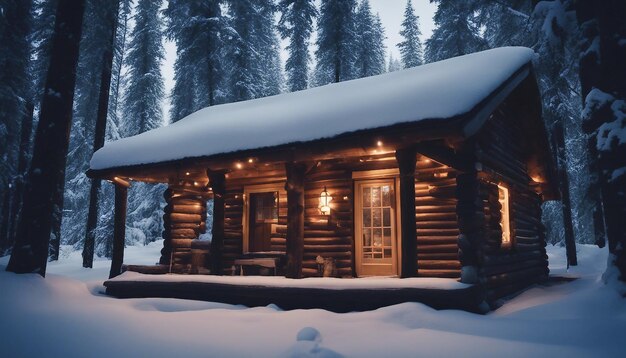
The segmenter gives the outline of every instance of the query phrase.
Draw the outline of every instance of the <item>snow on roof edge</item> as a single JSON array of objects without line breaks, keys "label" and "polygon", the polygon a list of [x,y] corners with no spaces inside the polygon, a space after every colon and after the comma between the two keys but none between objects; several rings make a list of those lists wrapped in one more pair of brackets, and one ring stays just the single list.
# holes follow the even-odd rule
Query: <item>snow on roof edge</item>
[{"label": "snow on roof edge", "polygon": [[471,111],[517,71],[532,60],[534,53],[531,49],[520,47],[504,47],[458,57],[405,70],[268,97],[204,108],[172,124],[131,137],[108,143],[93,155],[89,168],[94,171],[161,163],[300,143],[332,138],[364,130],[370,130],[426,120],[446,119],[465,114]]}]

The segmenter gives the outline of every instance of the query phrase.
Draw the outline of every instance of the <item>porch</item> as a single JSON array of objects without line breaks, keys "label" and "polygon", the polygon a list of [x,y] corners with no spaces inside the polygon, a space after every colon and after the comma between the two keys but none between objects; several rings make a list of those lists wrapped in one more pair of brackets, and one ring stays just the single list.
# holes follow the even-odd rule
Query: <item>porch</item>
[{"label": "porch", "polygon": [[387,277],[365,278],[307,278],[296,280],[282,277],[250,276],[180,275],[176,274],[150,275],[133,272],[127,272],[105,282],[106,294],[119,298],[139,298],[154,297],[188,299],[244,305],[250,307],[256,307],[274,304],[284,310],[301,309],[323,309],[335,312],[366,311],[406,302],[420,302],[436,309],[460,309],[472,312],[482,312],[480,304],[484,301],[481,290],[477,285],[463,284],[454,279],[436,278],[407,278],[403,279]]}]

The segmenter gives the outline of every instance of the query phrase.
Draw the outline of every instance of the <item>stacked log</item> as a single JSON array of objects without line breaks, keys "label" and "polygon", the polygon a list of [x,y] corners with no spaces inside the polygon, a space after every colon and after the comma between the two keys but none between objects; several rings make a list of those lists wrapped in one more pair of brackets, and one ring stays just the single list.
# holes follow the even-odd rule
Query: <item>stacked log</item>
[{"label": "stacked log", "polygon": [[460,266],[457,241],[459,234],[456,211],[457,200],[455,195],[456,185],[456,170],[434,162],[428,168],[418,168],[416,172],[417,182],[415,187],[416,205],[417,264],[419,277],[429,277],[460,278]]},{"label": "stacked log", "polygon": [[[499,205],[489,205],[487,209],[491,217],[489,238],[492,238],[490,243],[485,245],[485,257],[481,272],[481,279],[487,290],[487,298],[491,302],[529,285],[546,279],[548,274],[548,259],[545,249],[545,229],[540,219],[541,215],[541,198],[535,193],[529,189],[524,191],[516,190],[510,192],[511,210],[511,237],[512,243],[510,248],[496,246],[495,238],[502,235],[498,219],[498,226],[496,222],[500,209]],[[491,186],[491,196],[496,195],[493,188],[495,185],[486,182],[484,186]]]},{"label": "stacked log", "polygon": [[189,273],[191,269],[191,242],[206,231],[206,202],[208,198],[208,193],[202,189],[194,187],[192,183],[180,183],[175,185],[170,184],[164,195],[166,202],[163,218],[164,224],[163,239],[164,237],[164,247],[161,253],[160,263],[166,265],[170,265],[172,272],[183,273]]},{"label": "stacked log", "polygon": [[[504,103],[485,126],[478,140],[479,149],[476,155],[483,164],[485,175],[480,185],[481,198],[483,201],[487,232],[483,246],[484,257],[480,270],[480,281],[486,289],[487,301],[492,302],[548,277],[548,263],[545,248],[545,228],[541,222],[541,199],[529,185],[530,180],[525,162],[525,154],[523,140],[519,135],[521,131],[517,115],[510,106]],[[509,247],[502,245],[501,208],[498,198],[498,189],[496,183],[503,181],[509,189],[509,210],[511,237],[511,243]]]},{"label": "stacked log", "polygon": [[243,228],[242,224],[244,203],[243,190],[243,186],[229,186],[228,179],[226,181],[227,187],[225,197],[225,209],[224,238],[222,250],[222,256],[224,272],[231,268],[235,259],[241,256],[243,248]]},{"label": "stacked log", "polygon": [[457,205],[457,217],[459,232],[458,241],[459,259],[462,267],[461,278],[461,282],[468,283],[478,283],[479,279],[478,274],[478,269],[482,265],[483,255],[483,246],[485,235],[485,224],[484,205],[480,195],[480,186],[476,171],[457,174],[457,185],[456,189]]}]

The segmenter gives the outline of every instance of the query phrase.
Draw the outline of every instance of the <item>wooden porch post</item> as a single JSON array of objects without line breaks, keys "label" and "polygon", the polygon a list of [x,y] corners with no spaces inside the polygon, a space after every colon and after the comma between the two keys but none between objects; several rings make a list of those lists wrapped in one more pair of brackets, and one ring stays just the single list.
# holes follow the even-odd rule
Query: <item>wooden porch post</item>
[{"label": "wooden porch post", "polygon": [[415,204],[415,187],[416,151],[414,147],[397,150],[395,154],[398,163],[400,174],[400,188],[401,230],[401,263],[400,278],[416,277],[418,268],[417,261],[416,215]]},{"label": "wooden porch post", "polygon": [[287,204],[288,208],[287,213],[288,218],[287,223],[287,231],[286,250],[287,256],[286,277],[291,278],[298,279],[302,278],[302,267],[304,244],[304,182],[307,166],[303,163],[289,162],[285,164],[287,181],[285,187],[287,194]]},{"label": "wooden porch post", "polygon": [[117,275],[121,274],[123,261],[125,240],[126,214],[127,210],[127,191],[130,184],[121,180],[117,180],[114,182],[115,188],[115,200],[114,223],[114,235],[113,242],[112,259],[109,277],[110,278],[116,277]]},{"label": "wooden porch post", "polygon": [[458,239],[459,253],[459,259],[461,266],[461,282],[466,283],[479,283],[479,274],[478,267],[481,254],[479,252],[482,240],[484,223],[483,205],[479,195],[480,185],[476,170],[470,171],[458,174],[456,179],[457,185],[456,189],[457,205],[457,218],[460,234]]},{"label": "wooden porch post", "polygon": [[210,248],[211,258],[211,274],[217,275],[221,275],[223,271],[222,258],[224,235],[225,205],[225,171],[211,171],[210,168],[207,172],[214,196],[213,220],[212,225],[212,239]]}]

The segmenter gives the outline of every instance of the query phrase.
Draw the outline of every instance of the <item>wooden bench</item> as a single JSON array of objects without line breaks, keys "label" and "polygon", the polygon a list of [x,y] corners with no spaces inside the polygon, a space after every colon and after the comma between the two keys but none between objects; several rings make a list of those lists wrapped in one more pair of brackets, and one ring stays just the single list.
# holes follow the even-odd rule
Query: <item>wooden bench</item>
[{"label": "wooden bench", "polygon": [[234,260],[232,275],[235,275],[238,266],[239,270],[240,276],[244,276],[244,267],[249,266],[259,266],[272,269],[275,277],[277,273],[277,267],[281,258],[275,257],[260,257],[258,258],[246,258],[238,259]]}]

